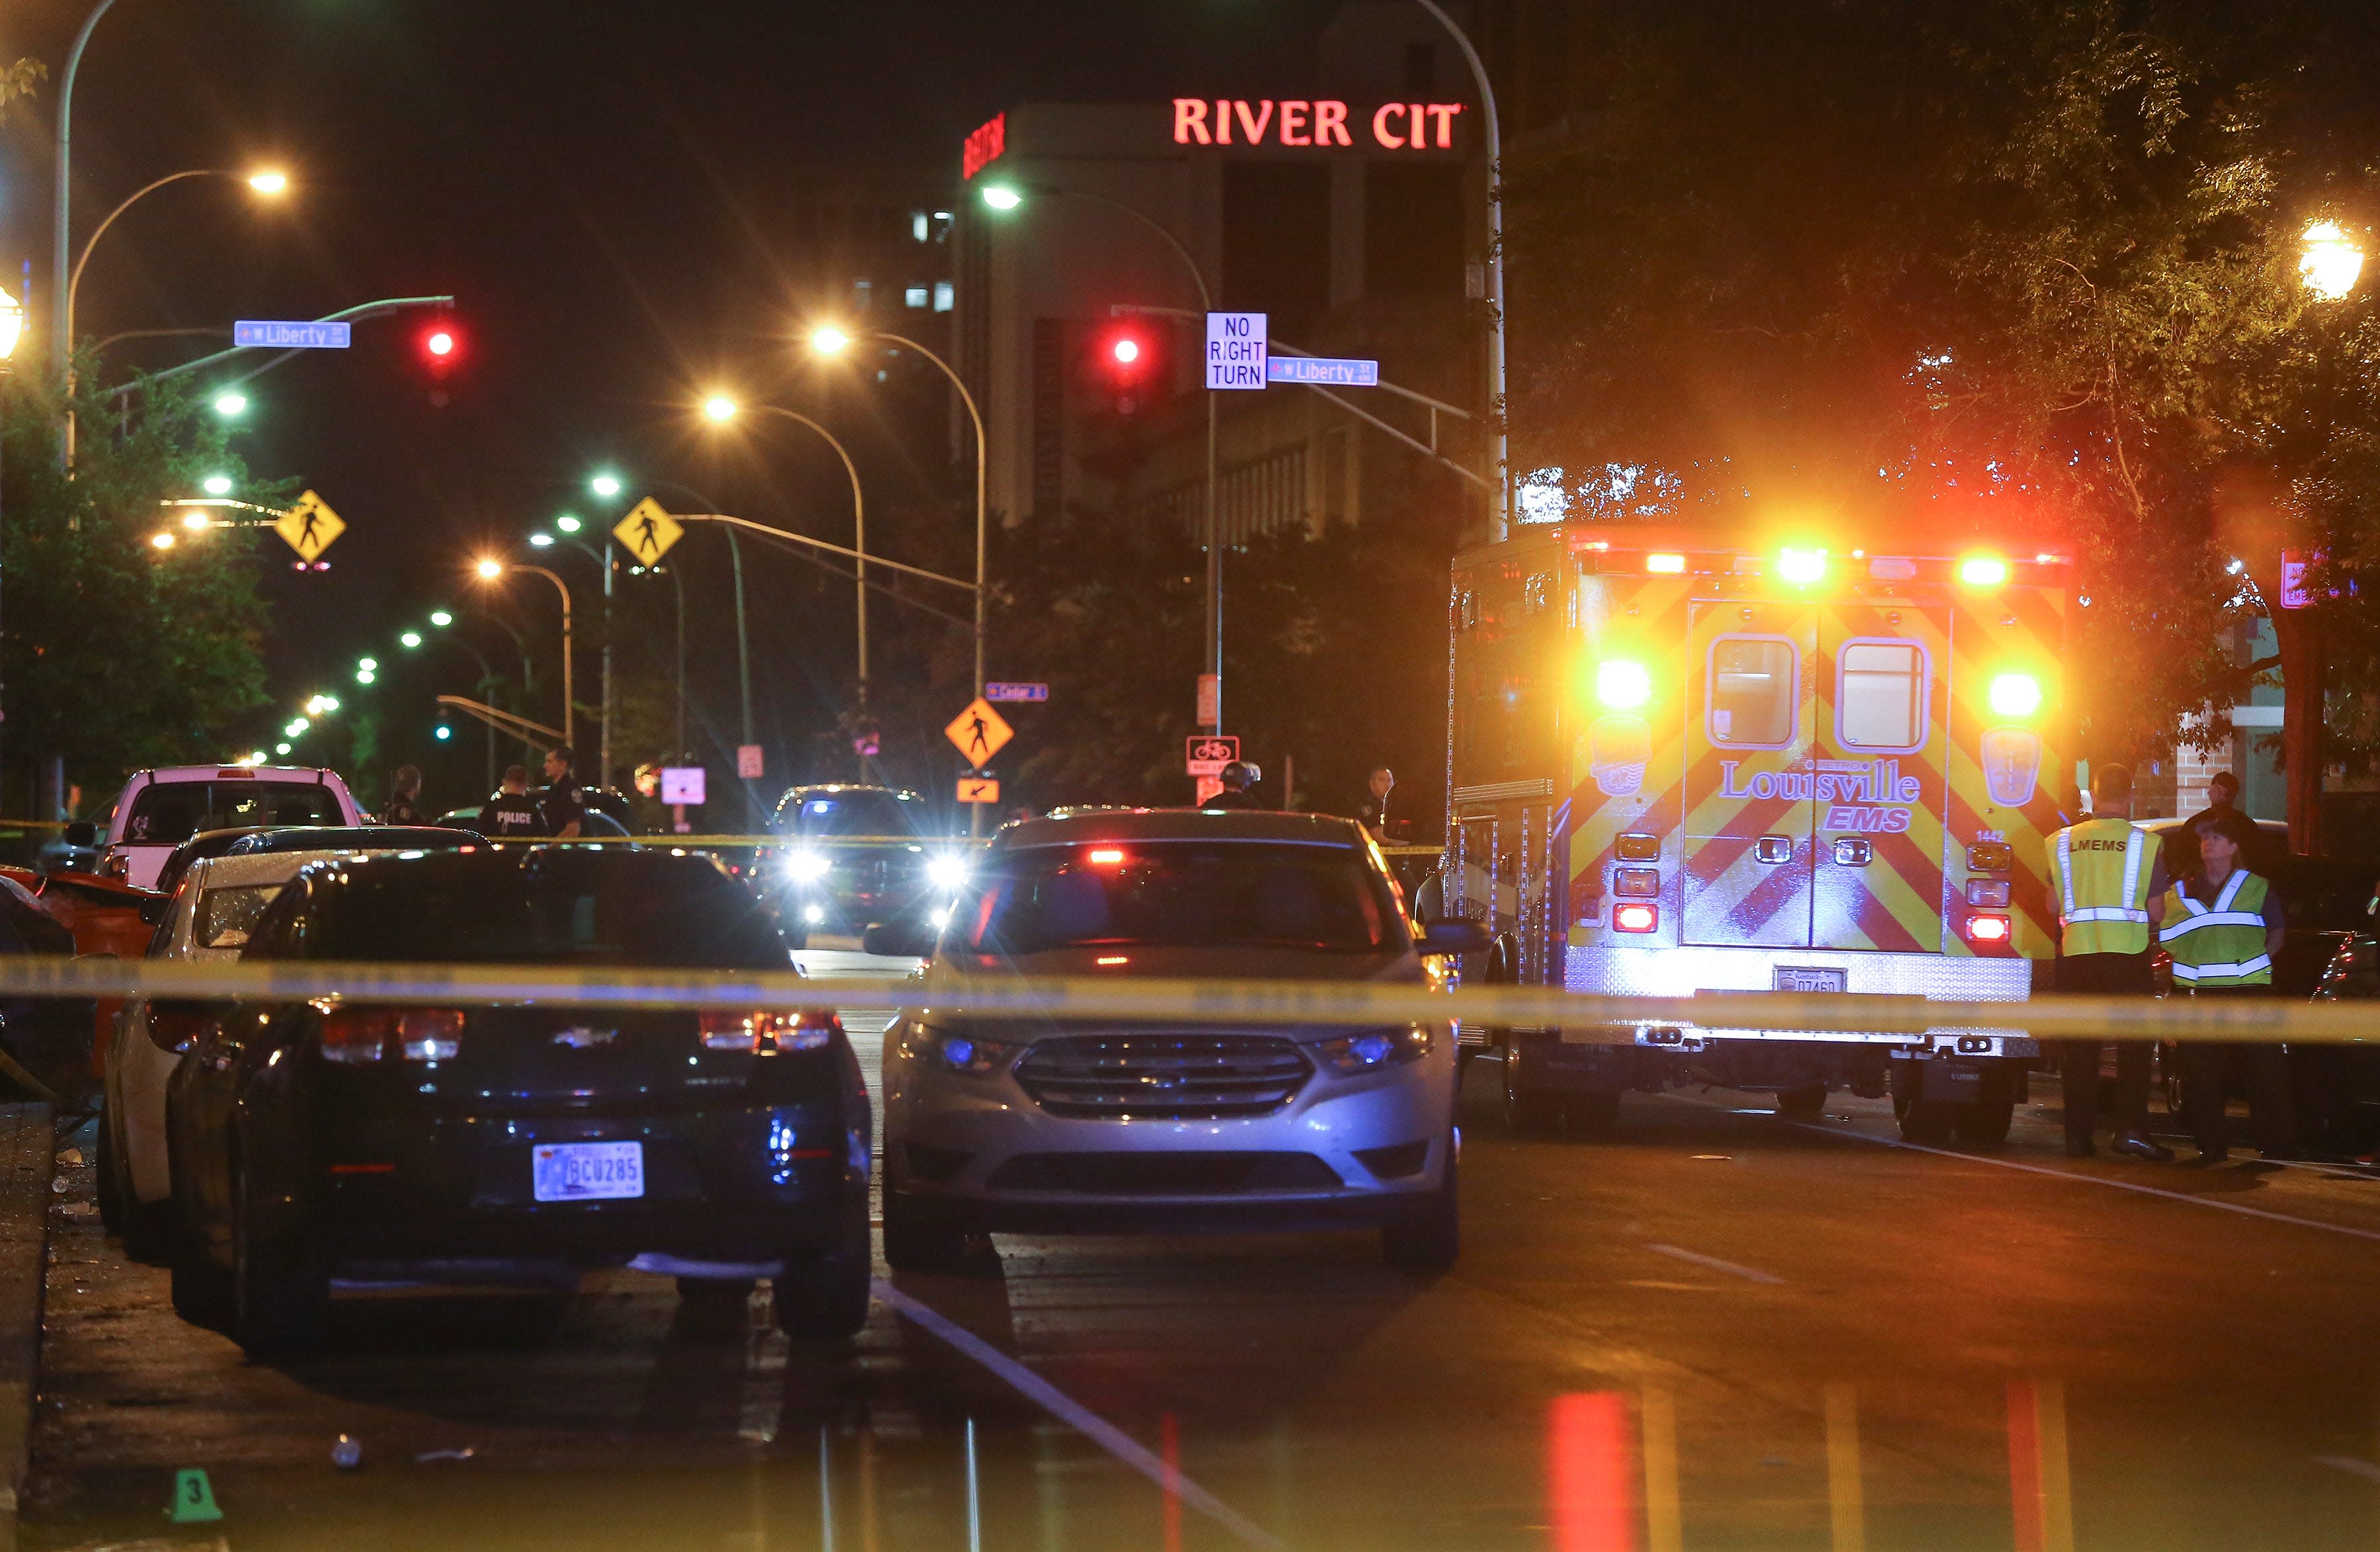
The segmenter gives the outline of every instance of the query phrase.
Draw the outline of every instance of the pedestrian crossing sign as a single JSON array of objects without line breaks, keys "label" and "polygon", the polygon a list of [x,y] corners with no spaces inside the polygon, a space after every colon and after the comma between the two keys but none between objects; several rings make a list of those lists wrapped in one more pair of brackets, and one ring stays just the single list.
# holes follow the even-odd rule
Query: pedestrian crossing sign
[{"label": "pedestrian crossing sign", "polygon": [[298,503],[272,524],[274,530],[306,563],[314,561],[343,532],[346,525],[318,494],[310,489],[303,493]]},{"label": "pedestrian crossing sign", "polygon": [[683,526],[650,495],[640,499],[611,532],[638,565],[655,565],[684,533]]},{"label": "pedestrian crossing sign", "polygon": [[946,727],[946,736],[971,764],[979,767],[994,756],[1014,737],[1012,729],[990,703],[979,696]]}]

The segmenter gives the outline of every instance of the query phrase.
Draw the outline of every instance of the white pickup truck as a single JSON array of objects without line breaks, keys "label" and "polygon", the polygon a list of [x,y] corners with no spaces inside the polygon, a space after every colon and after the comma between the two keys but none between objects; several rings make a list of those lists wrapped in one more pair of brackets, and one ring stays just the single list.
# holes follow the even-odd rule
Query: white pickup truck
[{"label": "white pickup truck", "polygon": [[153,887],[164,863],[180,843],[203,831],[253,826],[354,825],[363,823],[361,813],[339,775],[328,768],[210,765],[159,768],[135,773],[119,794],[105,819],[97,870],[140,887]]}]

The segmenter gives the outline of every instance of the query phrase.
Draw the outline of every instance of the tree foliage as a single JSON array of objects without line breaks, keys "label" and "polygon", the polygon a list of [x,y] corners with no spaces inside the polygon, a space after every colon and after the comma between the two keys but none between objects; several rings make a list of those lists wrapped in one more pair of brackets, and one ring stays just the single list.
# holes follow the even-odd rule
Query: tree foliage
[{"label": "tree foliage", "polygon": [[149,396],[144,410],[119,426],[115,406],[84,399],[77,462],[71,478],[58,466],[56,404],[20,378],[0,378],[0,673],[5,671],[6,791],[23,793],[33,760],[63,755],[70,779],[93,791],[109,790],[130,768],[231,752],[218,747],[233,718],[263,700],[261,647],[266,615],[256,591],[258,530],[217,529],[184,536],[170,551],[152,547],[152,537],[168,526],[159,503],[194,493],[204,475],[238,470],[219,424],[188,396],[163,385]]},{"label": "tree foliage", "polygon": [[1949,8],[1889,0],[1720,0],[1706,6],[1622,6],[1611,13],[1610,104],[1589,134],[1514,164],[1516,328],[1527,334],[1518,462],[1627,472],[1664,515],[1715,521],[1785,507],[1847,515],[1935,539],[1972,531],[2064,536],[2077,546],[2084,609],[2070,660],[2093,752],[2157,753],[2188,711],[2220,712],[2239,696],[2240,673],[2216,648],[2221,626],[2252,598],[2228,569],[2240,541],[2219,509],[2236,474],[2270,473],[2290,522],[2328,528],[2343,556],[2374,543],[2359,470],[2370,460],[2369,301],[2317,302],[2299,281],[2301,237],[2310,220],[2332,217],[2368,233],[2379,139],[2367,84],[2380,54],[2365,10],[2323,0],[2244,8],[2196,0],[1991,0]]}]

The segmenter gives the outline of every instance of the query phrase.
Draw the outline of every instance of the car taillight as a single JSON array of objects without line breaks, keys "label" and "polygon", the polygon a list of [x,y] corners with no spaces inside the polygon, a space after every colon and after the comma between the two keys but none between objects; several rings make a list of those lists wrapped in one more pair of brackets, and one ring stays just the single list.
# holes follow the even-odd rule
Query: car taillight
[{"label": "car taillight", "polygon": [[1969,916],[1966,931],[1971,941],[1978,943],[2005,943],[2010,940],[2011,930],[2010,919],[2005,915],[1980,913]]},{"label": "car taillight", "polygon": [[706,1010],[698,1015],[701,1043],[707,1049],[761,1053],[823,1049],[841,1028],[838,1016],[832,1009],[805,1009],[795,1012],[765,1010]]},{"label": "car taillight", "polygon": [[1657,929],[1658,917],[1658,907],[1648,903],[1629,903],[1617,906],[1611,914],[1615,930],[1626,933],[1650,933]]},{"label": "car taillight", "polygon": [[322,1035],[322,1050],[326,1060],[353,1065],[369,1064],[397,1056],[409,1060],[431,1061],[452,1059],[459,1054],[459,1040],[465,1015],[455,1009],[408,1009],[338,1008],[325,1016]]}]

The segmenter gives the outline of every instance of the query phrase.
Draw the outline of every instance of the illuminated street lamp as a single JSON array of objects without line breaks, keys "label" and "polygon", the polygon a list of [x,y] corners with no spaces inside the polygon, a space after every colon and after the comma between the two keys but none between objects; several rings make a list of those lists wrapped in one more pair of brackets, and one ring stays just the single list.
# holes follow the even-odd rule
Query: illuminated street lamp
[{"label": "illuminated street lamp", "polygon": [[600,472],[589,479],[589,488],[595,495],[609,498],[619,495],[623,487],[617,476],[608,472]]},{"label": "illuminated street lamp", "polygon": [[202,480],[202,488],[208,495],[219,496],[228,495],[233,487],[234,482],[230,477],[223,475],[211,475]]},{"label": "illuminated street lamp", "polygon": [[212,399],[212,407],[217,414],[226,419],[236,418],[245,413],[250,405],[247,396],[237,391],[225,391]]},{"label": "illuminated street lamp", "polygon": [[452,625],[455,617],[444,609],[431,612],[429,617],[431,624],[435,627],[443,629]]},{"label": "illuminated street lamp", "polygon": [[572,603],[568,588],[559,574],[541,567],[505,562],[492,557],[483,557],[475,564],[474,571],[480,580],[492,582],[511,572],[526,572],[541,576],[552,583],[560,595],[562,610],[562,649],[564,711],[564,743],[575,746]]},{"label": "illuminated street lamp", "polygon": [[[944,359],[912,339],[887,332],[873,331],[868,336],[913,351],[936,366],[952,384],[967,410],[974,434],[976,458],[976,557],[973,629],[975,694],[981,697],[985,680],[987,533],[986,441],[984,424],[977,401],[961,376]],[[842,327],[827,324],[814,328],[808,338],[812,351],[830,359],[844,354],[855,337]],[[976,823],[979,821],[981,805],[969,805]]]},{"label": "illuminated street lamp", "polygon": [[583,528],[583,520],[572,513],[565,513],[555,517],[554,525],[561,532],[567,534],[576,534]]},{"label": "illuminated street lamp", "polygon": [[151,544],[161,552],[172,549],[176,542],[176,535],[169,532],[161,532],[152,536]]},{"label": "illuminated street lamp", "polygon": [[2362,249],[2335,221],[2320,220],[2310,223],[2302,233],[2299,271],[2303,287],[2319,301],[2341,300],[2354,290],[2365,258]]},{"label": "illuminated street lamp", "polygon": [[984,204],[996,211],[1007,212],[1017,208],[1023,203],[1023,195],[1012,187],[1002,185],[988,185],[980,191]]}]

